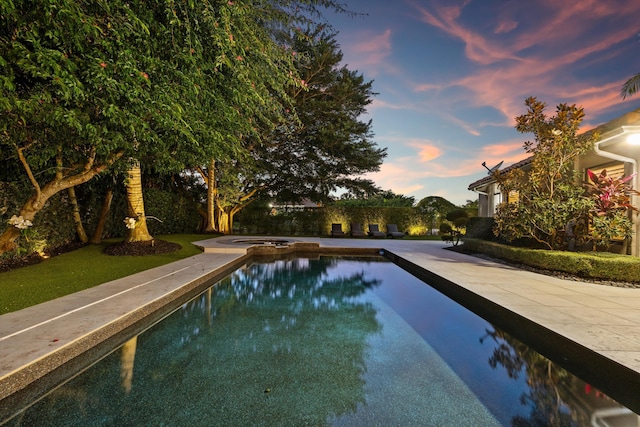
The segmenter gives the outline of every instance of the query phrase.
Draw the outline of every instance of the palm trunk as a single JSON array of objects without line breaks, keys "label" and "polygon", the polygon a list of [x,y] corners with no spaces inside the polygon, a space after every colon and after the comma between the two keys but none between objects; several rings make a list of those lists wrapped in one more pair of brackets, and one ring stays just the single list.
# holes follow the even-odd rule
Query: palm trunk
[{"label": "palm trunk", "polygon": [[215,173],[215,159],[211,159],[208,167],[207,174],[207,221],[205,229],[206,233],[216,232],[220,231],[219,227],[219,223],[216,218],[216,205],[218,194],[217,183]]},{"label": "palm trunk", "polygon": [[221,209],[218,211],[218,215],[219,231],[224,234],[231,234],[228,227],[229,223],[229,216],[226,212]]},{"label": "palm trunk", "polygon": [[133,160],[132,164],[127,173],[126,189],[126,193],[128,205],[128,217],[135,219],[135,226],[129,229],[125,242],[146,242],[154,240],[148,230],[146,220],[143,197],[141,170],[139,161]]},{"label": "palm trunk", "polygon": [[127,395],[131,391],[132,387],[134,370],[134,366],[137,344],[137,336],[135,336],[123,344],[122,348],[121,359],[120,374],[122,387]]},{"label": "palm trunk", "polygon": [[216,178],[215,159],[211,158],[208,166],[206,170],[200,167],[196,168],[198,172],[207,186],[207,192],[206,211],[204,214],[204,224],[203,231],[207,233],[221,232],[221,224],[219,221],[219,216],[218,199],[219,195],[218,190],[218,184]]}]

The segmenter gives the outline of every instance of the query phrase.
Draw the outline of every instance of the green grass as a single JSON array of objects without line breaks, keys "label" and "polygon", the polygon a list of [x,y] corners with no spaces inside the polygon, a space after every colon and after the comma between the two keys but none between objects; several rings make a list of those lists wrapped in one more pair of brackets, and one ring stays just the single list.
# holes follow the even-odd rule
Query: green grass
[{"label": "green grass", "polygon": [[109,240],[100,245],[89,245],[77,250],[59,255],[35,265],[0,273],[0,314],[12,312],[101,284],[113,280],[201,253],[201,251],[190,242],[212,238],[212,235],[183,234],[175,235],[156,236],[158,239],[181,244],[183,249],[172,253],[144,256],[110,256],[103,253],[103,248],[119,240]]}]

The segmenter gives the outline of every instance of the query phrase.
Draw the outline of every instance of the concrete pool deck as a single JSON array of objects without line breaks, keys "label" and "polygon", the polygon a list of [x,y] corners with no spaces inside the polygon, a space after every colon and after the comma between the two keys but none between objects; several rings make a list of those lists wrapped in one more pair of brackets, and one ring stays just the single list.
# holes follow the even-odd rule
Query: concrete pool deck
[{"label": "concrete pool deck", "polygon": [[[227,236],[195,242],[205,250],[202,254],[149,270],[29,308],[0,316],[0,410],[3,405],[3,400],[33,381],[46,375],[51,369],[69,361],[102,340],[101,335],[113,336],[178,296],[186,298],[188,294],[185,288],[196,289],[208,280],[222,277],[245,261],[249,245],[233,241],[250,238]],[[620,288],[561,279],[518,269],[482,259],[446,250],[447,244],[437,241],[378,239],[268,237],[314,246],[333,252],[357,253],[361,249],[372,251],[383,249],[396,255],[502,307],[523,317],[633,371],[640,375],[640,289]]]}]

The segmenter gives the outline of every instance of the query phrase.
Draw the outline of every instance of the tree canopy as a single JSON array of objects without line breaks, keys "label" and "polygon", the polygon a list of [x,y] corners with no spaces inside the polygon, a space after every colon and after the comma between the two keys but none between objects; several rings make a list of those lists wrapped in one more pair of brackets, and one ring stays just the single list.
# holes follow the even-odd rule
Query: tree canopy
[{"label": "tree canopy", "polygon": [[317,202],[328,201],[332,192],[341,189],[359,189],[373,193],[375,186],[371,181],[358,177],[364,173],[378,170],[387,150],[372,143],[371,122],[360,120],[374,96],[371,82],[365,81],[364,77],[340,64],[342,56],[334,34],[323,27],[315,27],[310,32],[292,37],[290,50],[302,85],[289,87],[287,95],[291,102],[291,110],[285,109],[283,118],[273,127],[257,127],[258,134],[253,133],[246,136],[245,143],[249,156],[240,158],[227,158],[217,163],[219,184],[219,205],[228,215],[228,220],[232,222],[234,214],[261,195],[283,202],[292,202],[307,198]]},{"label": "tree canopy", "polygon": [[350,194],[343,195],[340,200],[336,201],[336,204],[345,206],[374,207],[413,207],[415,201],[414,197],[397,194],[390,190],[378,191],[374,194],[369,195],[366,197],[354,197]]},{"label": "tree canopy", "polygon": [[361,174],[378,170],[386,153],[386,149],[377,147],[372,141],[371,122],[361,120],[373,98],[372,82],[367,82],[361,74],[340,65],[343,57],[334,34],[323,29],[315,29],[305,37],[298,37],[292,47],[296,60],[296,66],[304,86],[291,88],[290,94],[298,122],[287,120],[265,136],[263,144],[258,145],[253,152],[258,169],[256,185],[260,186],[277,199],[287,201],[297,200],[304,197],[317,201],[327,201],[330,193],[338,189],[367,188],[375,187],[371,181],[358,178]]},{"label": "tree canopy", "polygon": [[[30,184],[29,196],[18,212],[23,221],[30,221],[53,194],[88,181],[105,170],[121,164],[124,170],[132,163],[119,163],[119,159],[135,159],[142,167],[174,172],[219,156],[237,162],[249,153],[246,142],[249,135],[256,136],[282,122],[292,110],[292,89],[304,87],[291,46],[284,45],[277,35],[294,32],[296,26],[317,23],[323,8],[345,13],[344,6],[332,0],[238,1],[127,1],[18,0],[0,3],[0,152],[7,166],[9,180]],[[0,253],[13,249],[20,230],[8,226],[0,238]]]}]

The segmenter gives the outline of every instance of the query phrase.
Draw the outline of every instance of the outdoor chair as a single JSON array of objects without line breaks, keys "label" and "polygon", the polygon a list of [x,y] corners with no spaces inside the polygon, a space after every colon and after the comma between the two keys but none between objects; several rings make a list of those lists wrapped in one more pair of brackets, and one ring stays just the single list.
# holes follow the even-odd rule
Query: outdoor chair
[{"label": "outdoor chair", "polygon": [[368,229],[369,227],[369,231],[368,234],[370,237],[379,238],[385,238],[386,234],[383,232],[379,230],[379,228],[378,224],[369,224]]},{"label": "outdoor chair", "polygon": [[396,224],[387,224],[387,236],[393,238],[403,238],[405,235],[405,233],[399,231]]},{"label": "outdoor chair", "polygon": [[351,223],[351,231],[350,233],[351,237],[366,237],[366,233],[362,230],[362,225],[359,223]]},{"label": "outdoor chair", "polygon": [[342,225],[339,223],[333,223],[332,226],[331,233],[331,237],[343,237],[346,235],[345,234],[342,230]]}]

